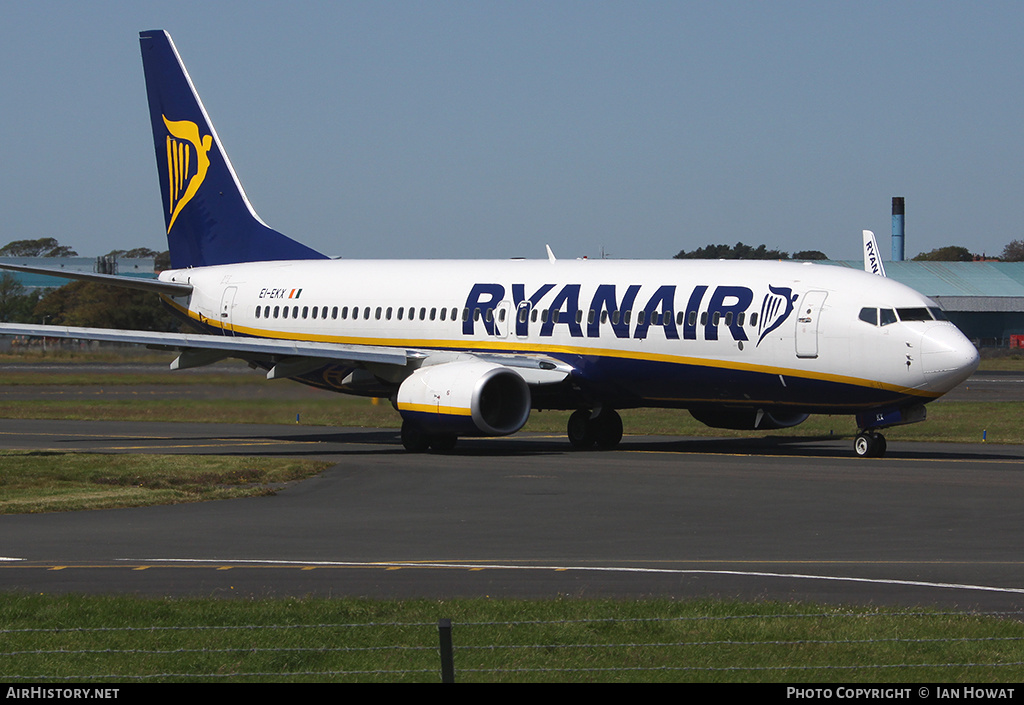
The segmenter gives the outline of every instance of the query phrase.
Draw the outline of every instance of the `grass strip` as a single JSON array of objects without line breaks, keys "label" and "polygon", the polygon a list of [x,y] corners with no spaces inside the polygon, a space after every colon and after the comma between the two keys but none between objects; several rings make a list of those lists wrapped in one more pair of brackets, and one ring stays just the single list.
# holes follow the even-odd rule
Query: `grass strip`
[{"label": "grass strip", "polygon": [[[24,400],[6,401],[0,409],[1,418],[142,421],[224,423],[293,424],[298,421],[305,425],[344,427],[395,428],[401,424],[400,417],[386,400],[374,405],[368,399],[326,394],[299,400],[246,398],[198,399]],[[941,442],[980,442],[1018,444],[1024,443],[1024,426],[1018,422],[1024,414],[1024,402],[938,402],[928,406],[928,420],[922,423],[886,429],[885,434],[889,440]],[[827,437],[852,438],[857,431],[853,416],[813,416],[798,427],[769,431],[737,431],[709,428],[696,421],[684,410],[662,409],[621,410],[625,433],[629,435],[668,435],[690,437],[763,437],[767,435],[786,437]],[[569,412],[532,412],[524,431],[564,434]]]},{"label": "grass strip", "polygon": [[0,514],[16,514],[130,507],[268,495],[274,493],[286,484],[310,477],[329,467],[330,463],[298,459],[168,455],[95,454],[41,451],[2,451],[0,457]]},{"label": "grass strip", "polygon": [[829,607],[795,603],[652,600],[571,599],[533,600],[490,599],[378,601],[345,598],[207,599],[60,596],[0,594],[0,677],[9,684],[69,680],[77,683],[359,681],[394,682],[437,682],[440,677],[437,626],[439,618],[452,618],[456,680],[462,682],[619,682],[980,683],[1019,682],[1024,676],[1024,625],[1018,620],[926,610]]}]

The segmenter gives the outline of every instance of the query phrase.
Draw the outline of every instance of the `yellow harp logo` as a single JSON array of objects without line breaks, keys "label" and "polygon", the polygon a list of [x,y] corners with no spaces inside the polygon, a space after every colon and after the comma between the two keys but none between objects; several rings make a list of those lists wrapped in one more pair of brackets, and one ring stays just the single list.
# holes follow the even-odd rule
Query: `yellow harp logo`
[{"label": "yellow harp logo", "polygon": [[201,136],[197,125],[189,121],[170,121],[163,115],[164,122],[169,134],[166,139],[169,188],[169,199],[168,210],[169,214],[168,229],[169,233],[178,215],[184,207],[193,197],[205,179],[210,163],[208,152],[212,145],[212,135]]}]

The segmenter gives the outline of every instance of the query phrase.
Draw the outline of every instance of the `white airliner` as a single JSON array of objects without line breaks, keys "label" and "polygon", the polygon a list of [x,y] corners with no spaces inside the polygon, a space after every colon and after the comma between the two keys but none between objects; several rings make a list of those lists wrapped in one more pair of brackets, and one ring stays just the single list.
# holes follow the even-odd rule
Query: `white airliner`
[{"label": "white airliner", "polygon": [[614,448],[623,437],[618,408],[657,407],[684,409],[712,427],[755,430],[795,426],[812,414],[855,414],[859,430],[854,449],[859,456],[882,456],[886,442],[879,429],[925,419],[924,405],[952,389],[977,369],[978,352],[930,299],[883,276],[873,237],[864,239],[874,273],[816,264],[751,261],[651,261],[557,260],[549,251],[546,259],[494,261],[352,261],[331,259],[267,227],[252,209],[168,33],[159,30],[140,33],[140,37],[172,267],[150,281],[95,274],[60,274],[153,291],[202,333],[186,334],[3,324],[0,332],[137,343],[179,350],[171,369],[183,369],[235,356],[267,370],[268,379],[288,378],[328,390],[390,399],[402,417],[402,444],[411,451],[451,449],[459,436],[499,436],[518,432],[534,408],[572,410],[567,433],[573,448]]}]

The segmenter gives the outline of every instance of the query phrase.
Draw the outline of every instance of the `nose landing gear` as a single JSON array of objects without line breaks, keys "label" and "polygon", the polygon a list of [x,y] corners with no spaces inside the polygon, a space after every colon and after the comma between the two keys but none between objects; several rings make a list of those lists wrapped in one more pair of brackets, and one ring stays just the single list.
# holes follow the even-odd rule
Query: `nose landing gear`
[{"label": "nose landing gear", "polygon": [[857,455],[861,457],[883,457],[886,452],[886,441],[879,431],[884,428],[921,422],[927,418],[927,413],[923,404],[917,404],[910,406],[881,408],[856,414],[856,421],[859,433],[855,440],[854,448]]},{"label": "nose landing gear", "polygon": [[866,457],[879,458],[885,455],[887,445],[885,437],[881,433],[869,431],[863,431],[856,437],[854,446],[856,454],[861,457]]}]

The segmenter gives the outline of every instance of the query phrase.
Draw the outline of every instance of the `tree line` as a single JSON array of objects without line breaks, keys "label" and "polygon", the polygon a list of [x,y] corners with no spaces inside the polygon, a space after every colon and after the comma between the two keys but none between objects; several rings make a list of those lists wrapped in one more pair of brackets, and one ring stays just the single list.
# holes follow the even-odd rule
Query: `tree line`
[{"label": "tree line", "polygon": [[742,259],[765,260],[823,260],[828,259],[824,253],[816,250],[808,250],[797,252],[792,255],[786,252],[775,249],[769,249],[763,244],[755,247],[747,245],[739,241],[733,246],[722,244],[710,244],[690,252],[682,250],[673,257],[677,259]]},{"label": "tree line", "polygon": [[[742,259],[765,260],[823,260],[828,259],[827,255],[817,250],[808,250],[796,252],[791,255],[781,250],[767,248],[764,244],[755,247],[738,242],[733,246],[722,244],[709,244],[692,251],[682,250],[673,257],[679,259]],[[962,246],[944,246],[927,252],[923,252],[914,257],[912,261],[974,261],[982,259],[990,259],[974,253]],[[1009,262],[1017,262],[1024,261],[1024,240],[1013,240],[1005,246],[998,260]]]},{"label": "tree line", "polygon": [[178,330],[178,322],[160,302],[160,298],[152,293],[83,281],[74,281],[60,287],[46,290],[27,290],[10,271],[0,274],[0,321],[20,323],[41,323],[53,325],[171,331]]},{"label": "tree line", "polygon": [[[0,322],[41,323],[55,325],[172,331],[178,329],[178,323],[160,302],[159,297],[150,293],[77,280],[60,287],[44,290],[26,288],[13,273],[5,271],[0,274]],[[0,249],[0,257],[78,257],[72,248],[62,245],[54,238],[41,238],[34,240],[15,240]],[[169,253],[156,251],[148,248],[136,248],[128,250],[114,250],[105,256],[119,258],[154,258],[157,271],[169,268]]]}]

